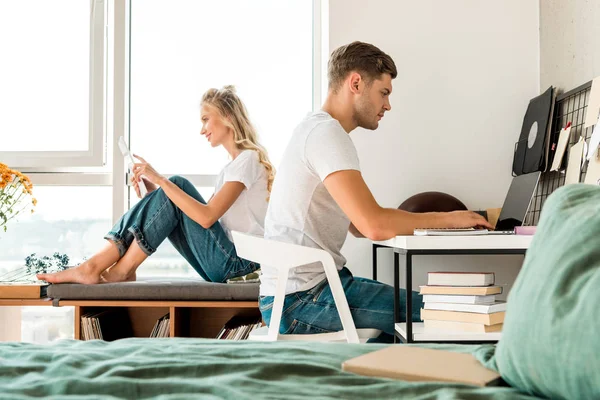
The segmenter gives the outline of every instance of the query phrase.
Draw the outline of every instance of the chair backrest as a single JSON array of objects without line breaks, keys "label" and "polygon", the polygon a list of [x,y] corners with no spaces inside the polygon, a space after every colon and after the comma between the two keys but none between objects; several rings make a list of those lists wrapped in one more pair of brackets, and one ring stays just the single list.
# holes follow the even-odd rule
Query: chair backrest
[{"label": "chair backrest", "polygon": [[310,263],[320,262],[323,266],[342,324],[348,342],[359,343],[358,336],[333,258],[329,253],[324,250],[270,240],[264,238],[235,231],[232,232],[237,254],[240,257],[269,267],[278,269],[278,276],[269,330],[269,335],[274,341],[278,337],[285,296],[286,285],[290,269]]},{"label": "chair backrest", "polygon": [[323,250],[287,243],[264,239],[263,237],[232,231],[234,241],[237,254],[240,257],[260,264],[289,269],[297,266],[319,261],[324,257],[332,258],[329,254]]}]

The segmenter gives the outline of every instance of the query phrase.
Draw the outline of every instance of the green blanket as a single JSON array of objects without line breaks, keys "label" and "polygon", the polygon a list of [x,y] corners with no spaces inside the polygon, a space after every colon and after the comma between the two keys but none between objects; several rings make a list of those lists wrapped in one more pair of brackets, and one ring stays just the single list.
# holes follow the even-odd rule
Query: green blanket
[{"label": "green blanket", "polygon": [[600,399],[600,323],[599,317],[600,288],[600,187],[594,185],[576,184],[563,187],[555,191],[545,202],[539,225],[521,271],[508,297],[508,307],[503,329],[502,339],[497,348],[495,361],[501,374],[506,381],[526,392],[556,399]]},{"label": "green blanket", "polygon": [[[179,339],[128,339],[112,342],[92,341],[88,342],[65,341],[46,346],[21,343],[0,343],[0,399],[29,399],[42,397],[58,399],[87,399],[187,399],[194,398],[269,399],[341,398],[348,399],[385,399],[389,398],[436,399],[532,399],[510,387],[491,387],[485,388],[439,383],[411,383],[388,379],[364,377],[342,372],[340,366],[344,360],[381,348],[385,345],[365,344],[358,345],[292,342],[260,343],[177,338]],[[468,346],[440,345],[435,347],[450,350],[472,352],[484,363],[489,362],[494,350],[493,346]]]}]

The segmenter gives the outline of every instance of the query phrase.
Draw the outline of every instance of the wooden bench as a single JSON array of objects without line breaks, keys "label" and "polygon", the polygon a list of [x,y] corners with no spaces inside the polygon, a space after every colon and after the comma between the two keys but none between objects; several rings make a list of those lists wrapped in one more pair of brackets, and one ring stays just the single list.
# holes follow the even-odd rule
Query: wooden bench
[{"label": "wooden bench", "polygon": [[[190,337],[215,338],[225,323],[234,316],[260,316],[258,305],[258,284],[215,284],[197,280],[167,279],[152,280],[111,284],[89,285],[70,284],[52,285],[48,288],[48,299],[0,299],[0,306],[74,306],[75,330],[74,335],[75,339],[81,339],[81,316],[87,313],[115,307],[125,309],[129,317],[134,337],[149,337],[156,321],[165,314],[169,314],[170,324],[170,337]],[[119,329],[115,326],[102,329]]]}]

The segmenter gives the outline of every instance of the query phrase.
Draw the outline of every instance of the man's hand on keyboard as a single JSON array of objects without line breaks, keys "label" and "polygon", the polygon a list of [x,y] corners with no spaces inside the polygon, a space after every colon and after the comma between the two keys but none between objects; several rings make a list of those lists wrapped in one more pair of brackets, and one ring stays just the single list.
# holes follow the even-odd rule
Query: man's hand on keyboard
[{"label": "man's hand on keyboard", "polygon": [[493,229],[492,225],[483,217],[475,212],[469,211],[453,211],[455,212],[450,212],[445,215],[447,226],[449,228],[465,228],[476,227],[480,228]]}]

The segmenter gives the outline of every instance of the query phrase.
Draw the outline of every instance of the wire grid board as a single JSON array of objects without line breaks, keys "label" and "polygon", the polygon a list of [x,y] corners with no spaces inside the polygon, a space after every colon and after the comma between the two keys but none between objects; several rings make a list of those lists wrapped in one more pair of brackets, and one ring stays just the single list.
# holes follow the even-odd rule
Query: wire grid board
[{"label": "wire grid board", "polygon": [[[580,136],[584,137],[588,146],[592,133],[593,127],[584,128],[584,125],[588,102],[591,91],[592,80],[580,86],[556,97],[551,133],[551,143],[557,143],[561,129],[571,122],[572,124],[570,135],[568,148],[564,156],[562,170],[553,172],[550,171],[542,173],[527,215],[525,219],[525,225],[537,225],[539,220],[540,214],[546,199],[556,189],[564,185],[566,176],[566,160],[568,160],[568,152],[571,146],[575,144],[579,141]],[[586,161],[580,173],[580,182],[584,181],[588,166]]]}]

